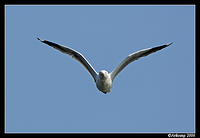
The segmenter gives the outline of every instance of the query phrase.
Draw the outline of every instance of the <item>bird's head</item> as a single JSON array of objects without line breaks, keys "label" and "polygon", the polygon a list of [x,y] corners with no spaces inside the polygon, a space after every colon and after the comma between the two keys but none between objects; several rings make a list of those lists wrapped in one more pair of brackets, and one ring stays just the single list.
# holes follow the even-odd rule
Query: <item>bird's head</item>
[{"label": "bird's head", "polygon": [[101,70],[99,73],[100,77],[103,78],[107,78],[108,76],[108,72],[105,70]]}]

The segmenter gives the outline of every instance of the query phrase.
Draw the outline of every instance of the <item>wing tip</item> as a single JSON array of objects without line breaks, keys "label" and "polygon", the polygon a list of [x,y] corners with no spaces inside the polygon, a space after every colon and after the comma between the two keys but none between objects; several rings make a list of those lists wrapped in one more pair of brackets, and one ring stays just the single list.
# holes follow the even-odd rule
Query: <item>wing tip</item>
[{"label": "wing tip", "polygon": [[172,44],[173,42],[169,43],[165,45],[168,46]]},{"label": "wing tip", "polygon": [[42,42],[45,40],[38,38],[36,38]]}]

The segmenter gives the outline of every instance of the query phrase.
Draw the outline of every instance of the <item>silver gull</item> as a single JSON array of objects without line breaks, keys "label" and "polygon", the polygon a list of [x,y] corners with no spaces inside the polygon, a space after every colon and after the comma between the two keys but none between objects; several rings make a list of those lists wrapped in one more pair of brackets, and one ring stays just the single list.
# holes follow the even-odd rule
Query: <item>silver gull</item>
[{"label": "silver gull", "polygon": [[109,92],[112,87],[112,83],[114,79],[119,73],[121,71],[129,64],[134,61],[139,59],[140,57],[144,57],[150,54],[160,50],[167,47],[173,43],[173,42],[160,46],[155,47],[141,50],[131,54],[126,57],[111,73],[109,73],[105,70],[101,70],[98,74],[95,70],[82,54],[68,47],[64,46],[48,41],[38,38],[37,39],[46,44],[62,52],[63,53],[67,54],[76,60],[83,65],[83,66],[90,74],[93,78],[95,82],[98,89],[105,94]]}]

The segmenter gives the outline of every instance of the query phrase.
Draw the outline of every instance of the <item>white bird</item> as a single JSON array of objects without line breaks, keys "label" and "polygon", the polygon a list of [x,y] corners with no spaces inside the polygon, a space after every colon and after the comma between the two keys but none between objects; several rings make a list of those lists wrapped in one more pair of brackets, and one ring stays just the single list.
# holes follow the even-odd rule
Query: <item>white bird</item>
[{"label": "white bird", "polygon": [[95,82],[98,89],[105,94],[109,92],[112,87],[112,83],[114,79],[119,73],[121,71],[129,64],[134,61],[140,58],[140,57],[144,57],[148,55],[164,48],[172,44],[173,42],[161,46],[145,49],[141,50],[131,54],[126,57],[111,73],[109,73],[105,70],[101,70],[98,74],[95,70],[82,54],[68,47],[64,46],[48,41],[38,38],[37,39],[46,44],[66,54],[67,54],[82,64],[85,68],[90,74],[93,78]]}]

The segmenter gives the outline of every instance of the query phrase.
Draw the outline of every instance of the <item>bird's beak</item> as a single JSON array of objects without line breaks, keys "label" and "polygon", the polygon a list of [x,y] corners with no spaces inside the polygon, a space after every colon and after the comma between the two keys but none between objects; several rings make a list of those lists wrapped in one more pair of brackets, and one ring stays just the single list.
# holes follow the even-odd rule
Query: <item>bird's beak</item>
[{"label": "bird's beak", "polygon": [[100,72],[100,75],[104,76],[105,74],[102,72]]}]

